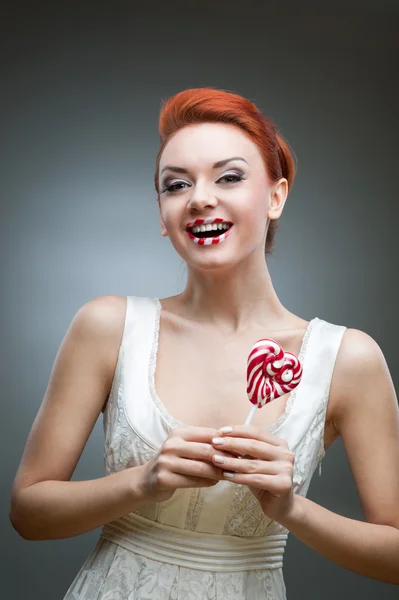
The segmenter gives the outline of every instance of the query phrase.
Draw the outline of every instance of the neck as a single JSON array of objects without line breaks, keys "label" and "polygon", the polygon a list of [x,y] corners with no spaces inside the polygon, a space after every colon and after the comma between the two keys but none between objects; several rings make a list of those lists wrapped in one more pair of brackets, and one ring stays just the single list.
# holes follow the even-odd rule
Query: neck
[{"label": "neck", "polygon": [[207,271],[199,270],[189,267],[187,284],[185,289],[179,297],[185,308],[186,315],[203,322],[212,323],[225,333],[231,333],[241,332],[253,327],[278,328],[290,313],[282,305],[274,289],[266,261],[262,255],[262,260],[254,261],[250,264],[241,264],[227,270],[216,269]]}]

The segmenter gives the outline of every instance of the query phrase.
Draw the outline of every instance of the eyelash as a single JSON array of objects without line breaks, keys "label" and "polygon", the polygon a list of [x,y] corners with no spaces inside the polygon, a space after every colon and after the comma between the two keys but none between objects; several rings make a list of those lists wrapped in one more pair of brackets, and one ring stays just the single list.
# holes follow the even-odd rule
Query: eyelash
[{"label": "eyelash", "polygon": [[[243,180],[244,178],[242,174],[234,173],[230,173],[221,177],[218,181],[227,177],[232,177],[236,178],[236,182],[229,182],[232,183],[238,183],[238,182]],[[168,193],[174,193],[180,190],[172,190],[173,187],[177,185],[183,184],[186,183],[182,181],[178,181],[170,185],[165,187],[165,189],[161,192],[163,193],[167,192]]]}]

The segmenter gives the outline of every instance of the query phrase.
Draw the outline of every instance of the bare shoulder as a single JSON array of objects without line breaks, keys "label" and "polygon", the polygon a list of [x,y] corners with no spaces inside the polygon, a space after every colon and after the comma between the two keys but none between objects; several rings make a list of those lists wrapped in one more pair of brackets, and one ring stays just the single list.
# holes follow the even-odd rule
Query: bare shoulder
[{"label": "bare shoulder", "polygon": [[[79,332],[83,335],[92,336],[102,343],[104,350],[109,352],[110,357],[115,355],[118,351],[122,338],[125,320],[127,300],[125,296],[107,295],[103,295],[95,298],[82,305],[76,314],[71,324]],[[112,364],[108,366],[112,367]]]},{"label": "bare shoulder", "polygon": [[[102,358],[102,365],[106,389],[110,389],[114,375],[118,357],[120,345],[122,341],[127,305],[127,301],[126,296],[108,295],[103,295],[95,298],[82,305],[76,314],[71,324],[71,328],[76,328],[76,337],[87,341],[91,338]],[[102,413],[105,407],[105,402],[101,409]]]},{"label": "bare shoulder", "polygon": [[126,308],[126,297],[113,295],[100,296],[88,301],[80,307],[75,316],[72,323],[84,328],[92,329],[94,334],[109,336],[117,338],[123,331]]},{"label": "bare shoulder", "polygon": [[355,403],[360,391],[370,385],[376,386],[376,380],[384,380],[389,379],[389,371],[382,350],[376,341],[364,331],[348,328],[344,333],[336,359],[330,394],[333,404],[333,418],[336,428],[348,408],[348,399],[353,396]]},{"label": "bare shoulder", "polygon": [[344,333],[337,357],[337,362],[340,372],[347,375],[352,375],[354,371],[363,371],[379,364],[384,361],[383,354],[379,345],[370,335],[363,331],[357,329],[347,328]]}]

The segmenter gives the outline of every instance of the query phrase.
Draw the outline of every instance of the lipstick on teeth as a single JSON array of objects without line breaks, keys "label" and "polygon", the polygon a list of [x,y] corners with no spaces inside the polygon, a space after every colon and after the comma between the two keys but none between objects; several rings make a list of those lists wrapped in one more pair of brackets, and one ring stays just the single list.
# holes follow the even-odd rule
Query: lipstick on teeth
[{"label": "lipstick on teeth", "polygon": [[200,238],[196,237],[188,231],[187,233],[191,240],[195,243],[199,245],[213,245],[218,244],[224,241],[228,236],[230,234],[231,228],[230,229],[226,231],[220,235],[212,237],[206,238]]},{"label": "lipstick on teeth", "polygon": [[[205,246],[218,244],[224,241],[230,233],[230,232],[234,224],[221,218],[207,218],[205,219],[197,219],[187,224],[186,231],[191,240],[198,245]],[[210,231],[220,231],[220,233],[216,235],[212,235],[208,237],[199,237],[199,234]]]}]

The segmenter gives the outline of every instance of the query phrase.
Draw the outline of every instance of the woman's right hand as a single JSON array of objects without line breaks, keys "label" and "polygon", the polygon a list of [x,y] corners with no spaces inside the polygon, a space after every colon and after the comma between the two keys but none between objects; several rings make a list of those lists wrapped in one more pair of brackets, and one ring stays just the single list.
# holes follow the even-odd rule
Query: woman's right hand
[{"label": "woman's right hand", "polygon": [[[191,426],[174,428],[156,455],[142,467],[141,491],[144,498],[148,501],[160,502],[169,499],[177,488],[186,488],[209,487],[214,485],[220,480],[225,479],[221,469],[212,464],[212,457],[215,453],[215,449],[212,445],[212,438],[220,437],[220,433],[215,429]],[[217,454],[231,456],[227,453],[224,453],[218,450]]]}]

